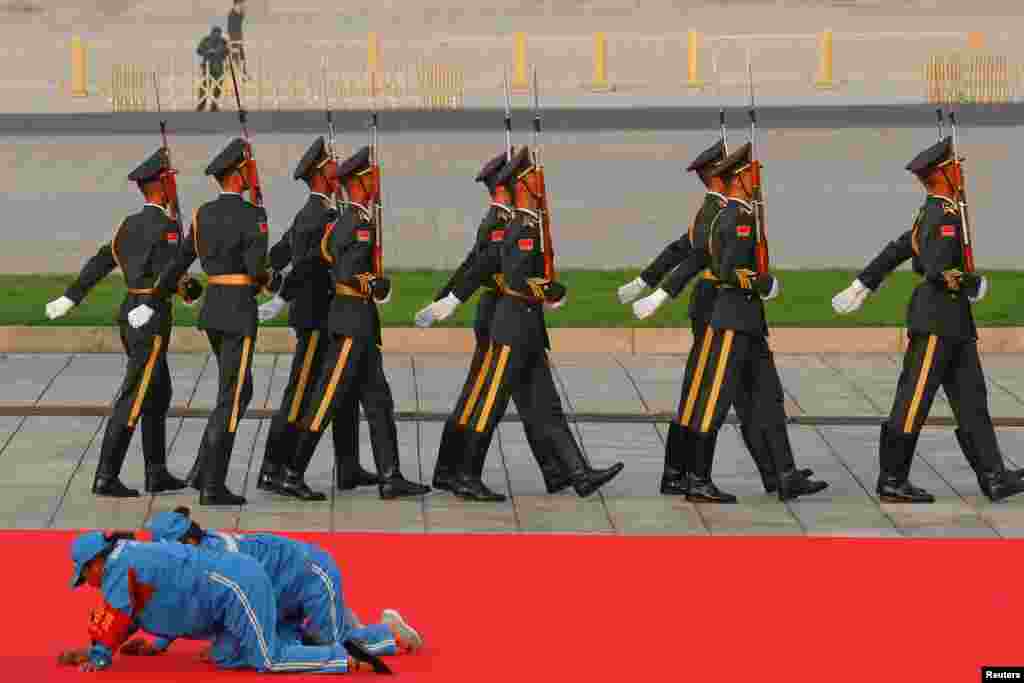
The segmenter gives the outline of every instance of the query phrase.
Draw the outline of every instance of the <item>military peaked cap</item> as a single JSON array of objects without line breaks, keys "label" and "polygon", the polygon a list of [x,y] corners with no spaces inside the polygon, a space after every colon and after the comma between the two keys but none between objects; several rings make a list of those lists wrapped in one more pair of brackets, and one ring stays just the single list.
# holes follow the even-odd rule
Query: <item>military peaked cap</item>
[{"label": "military peaked cap", "polygon": [[329,160],[324,139],[321,135],[313,143],[305,153],[296,168],[293,176],[295,180],[308,179],[311,174]]},{"label": "military peaked cap", "polygon": [[351,175],[365,170],[370,168],[371,147],[365,146],[347,159],[339,166],[337,174],[339,179],[344,179]]},{"label": "military peaked cap", "polygon": [[751,163],[752,145],[748,142],[734,151],[727,157],[711,169],[710,175],[713,177],[723,177],[735,173]]},{"label": "military peaked cap", "polygon": [[913,160],[906,165],[906,170],[919,175],[926,173],[931,169],[952,158],[952,138],[947,136],[946,138],[931,146],[917,155]]},{"label": "military peaked cap", "polygon": [[497,186],[496,180],[506,163],[506,154],[502,153],[489,161],[480,171],[475,178],[475,182],[482,182],[488,187],[489,191],[493,192]]},{"label": "military peaked cap", "polygon": [[219,177],[235,169],[245,161],[245,141],[240,138],[235,138],[210,162],[206,169],[205,175]]},{"label": "military peaked cap", "polygon": [[524,146],[513,157],[511,161],[506,164],[501,172],[496,176],[494,181],[496,185],[511,185],[517,177],[531,168],[533,165],[528,146]]},{"label": "military peaked cap", "polygon": [[128,175],[128,180],[138,182],[144,182],[157,178],[164,169],[164,149],[160,148],[144,161]]},{"label": "military peaked cap", "polygon": [[688,172],[704,170],[707,166],[721,161],[725,155],[725,147],[721,139],[711,147],[702,152],[686,169]]}]

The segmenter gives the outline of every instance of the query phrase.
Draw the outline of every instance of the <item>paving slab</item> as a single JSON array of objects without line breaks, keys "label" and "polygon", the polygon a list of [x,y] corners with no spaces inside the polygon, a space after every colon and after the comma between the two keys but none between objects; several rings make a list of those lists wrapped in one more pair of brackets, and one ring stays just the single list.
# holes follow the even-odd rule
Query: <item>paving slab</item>
[{"label": "paving slab", "polygon": [[411,366],[412,362],[411,356],[404,354],[389,354],[384,357],[384,371],[390,386],[395,405],[395,411],[411,411],[416,410],[416,394],[417,388],[414,380]]},{"label": "paving slab", "polygon": [[651,412],[674,412],[678,407],[682,383],[685,370],[686,356],[672,355],[652,355],[642,356],[619,354],[614,357],[625,369],[639,390],[642,401]]},{"label": "paving slab", "polygon": [[0,457],[2,457],[4,449],[9,441],[27,418],[21,417],[11,416],[9,417],[0,417]]},{"label": "paving slab", "polygon": [[519,527],[514,503],[510,499],[502,503],[482,503],[462,500],[450,494],[439,493],[429,495],[425,500],[425,508],[427,531],[434,533],[471,533],[476,532],[499,533],[518,533]]},{"label": "paving slab", "polygon": [[585,499],[574,496],[539,496],[525,495],[516,497],[516,507],[519,517],[521,530],[525,532],[542,533],[612,533],[614,529],[609,518],[608,511],[598,494]]},{"label": "paving slab", "polygon": [[[736,504],[725,505],[698,503],[696,507],[712,535],[782,535],[786,536],[803,535],[803,529],[784,504],[776,499],[767,497],[760,499],[744,497]],[[728,489],[725,483],[719,483],[720,487]]]},{"label": "paving slab", "polygon": [[426,529],[422,501],[405,499],[383,501],[374,493],[374,495],[342,495],[335,498],[332,514],[332,527],[334,531],[341,532],[376,531],[394,533],[424,533]]},{"label": "paving slab", "polygon": [[0,404],[18,402],[35,401],[41,397],[49,384],[68,364],[72,359],[71,354],[0,354],[0,384],[3,388]]},{"label": "paving slab", "polygon": [[643,406],[627,374],[613,356],[604,354],[563,354],[554,354],[554,360],[561,378],[576,410],[582,412],[637,412],[643,410]]},{"label": "paving slab", "polygon": [[41,397],[40,401],[58,401],[66,403],[93,404],[99,402],[108,403],[117,393],[127,360],[123,355],[111,354],[78,354],[73,357],[70,363],[56,378]]},{"label": "paving slab", "polygon": [[215,359],[211,354],[174,353],[176,354],[168,354],[168,364],[172,379],[172,386],[173,392],[172,405],[190,405],[196,392],[199,380],[210,364],[215,364]]},{"label": "paving slab", "polygon": [[626,535],[674,535],[687,536],[708,535],[708,531],[694,504],[686,502],[683,497],[649,496],[625,497],[608,496],[605,501],[617,532]]}]

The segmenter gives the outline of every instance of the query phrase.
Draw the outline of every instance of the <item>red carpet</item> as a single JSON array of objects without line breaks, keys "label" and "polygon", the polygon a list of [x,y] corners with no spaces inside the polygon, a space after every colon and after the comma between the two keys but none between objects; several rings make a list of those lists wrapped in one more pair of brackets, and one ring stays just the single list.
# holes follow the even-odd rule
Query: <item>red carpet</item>
[{"label": "red carpet", "polygon": [[[641,538],[568,536],[300,535],[331,550],[342,568],[347,598],[366,622],[377,617],[381,608],[396,607],[423,633],[428,645],[421,654],[389,659],[398,676],[407,681],[701,681],[977,681],[981,665],[1024,665],[1015,609],[1024,596],[1019,568],[1024,564],[1024,543],[1014,541],[767,538]],[[196,660],[199,643],[178,643],[168,654],[153,658],[116,657],[113,668],[99,675],[56,666],[58,650],[85,644],[87,617],[99,594],[87,587],[70,591],[69,532],[2,532],[6,560],[0,568],[6,615],[0,633],[5,677],[11,681],[77,680],[98,675],[105,681],[266,681],[266,676],[248,672],[220,672]]]}]

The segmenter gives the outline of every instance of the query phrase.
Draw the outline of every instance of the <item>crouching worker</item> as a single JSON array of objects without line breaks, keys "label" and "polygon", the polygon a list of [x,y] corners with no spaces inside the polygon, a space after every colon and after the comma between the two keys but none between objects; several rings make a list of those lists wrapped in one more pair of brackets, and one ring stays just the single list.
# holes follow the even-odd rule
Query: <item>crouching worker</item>
[{"label": "crouching worker", "polygon": [[72,588],[85,583],[103,592],[103,606],[93,611],[89,629],[92,647],[60,653],[59,663],[79,666],[85,672],[110,668],[114,655],[134,632],[141,630],[168,640],[179,638],[213,640],[209,660],[222,669],[253,668],[261,672],[301,672],[340,673],[365,670],[391,674],[389,669],[357,641],[314,647],[281,641],[276,630],[278,609],[270,579],[257,561],[241,553],[210,553],[180,543],[148,543],[132,540],[132,534],[107,535],[97,530],[79,535],[72,544],[71,554],[74,565]]}]

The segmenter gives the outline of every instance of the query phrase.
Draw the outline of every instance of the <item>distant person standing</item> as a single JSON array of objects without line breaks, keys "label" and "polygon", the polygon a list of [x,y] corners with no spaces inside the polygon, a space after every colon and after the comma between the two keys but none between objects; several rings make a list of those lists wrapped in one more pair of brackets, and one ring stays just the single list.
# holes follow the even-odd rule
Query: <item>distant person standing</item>
[{"label": "distant person standing", "polygon": [[244,77],[248,76],[246,65],[242,29],[243,22],[245,15],[245,0],[234,0],[232,8],[228,15],[227,24],[228,36],[232,59],[241,67]]},{"label": "distant person standing", "polygon": [[215,26],[211,29],[211,33],[202,39],[197,49],[197,53],[201,58],[202,79],[199,91],[199,103],[196,111],[205,111],[209,100],[213,112],[219,111],[219,101],[222,91],[221,85],[224,74],[224,63],[228,56],[228,43],[224,38],[220,27]]}]

